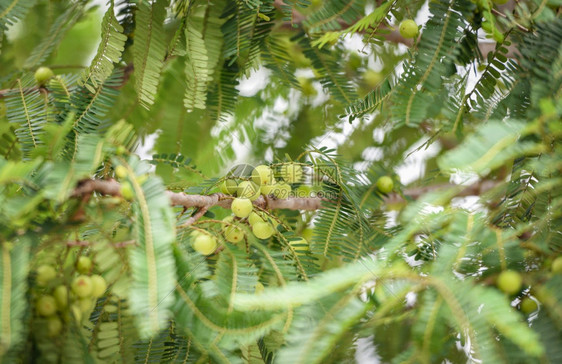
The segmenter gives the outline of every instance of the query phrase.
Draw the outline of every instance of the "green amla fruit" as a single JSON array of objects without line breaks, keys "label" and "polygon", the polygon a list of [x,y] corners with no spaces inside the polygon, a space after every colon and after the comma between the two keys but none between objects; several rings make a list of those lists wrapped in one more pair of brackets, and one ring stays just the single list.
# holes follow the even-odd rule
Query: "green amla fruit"
[{"label": "green amla fruit", "polygon": [[238,186],[237,196],[242,198],[246,198],[252,201],[256,200],[260,195],[260,188],[258,185],[251,181],[242,181]]},{"label": "green amla fruit", "polygon": [[537,310],[538,306],[536,302],[532,299],[528,297],[524,297],[526,298],[523,298],[520,304],[520,308],[523,313],[528,314],[529,314]]},{"label": "green amla fruit", "polygon": [[506,270],[501,273],[498,277],[496,283],[498,288],[502,291],[508,294],[515,294],[521,290],[522,283],[522,279],[521,275],[517,272],[512,270]]},{"label": "green amla fruit", "polygon": [[406,19],[401,22],[399,26],[399,31],[401,35],[405,38],[415,38],[418,34],[419,30],[417,25],[415,21],[411,19]]},{"label": "green amla fruit", "polygon": [[66,286],[62,285],[56,287],[53,293],[53,295],[57,304],[57,307],[61,310],[67,307],[68,303],[68,290]]},{"label": "green amla fruit", "polygon": [[273,235],[274,231],[273,227],[269,223],[265,222],[256,222],[252,227],[252,231],[255,236],[260,239],[267,239],[271,237]]},{"label": "green amla fruit", "polygon": [[37,276],[36,281],[38,285],[43,287],[45,286],[52,280],[56,277],[56,271],[53,266],[47,265],[42,265],[37,268],[36,273],[37,271]]},{"label": "green amla fruit", "polygon": [[115,174],[118,179],[125,179],[127,176],[128,172],[127,168],[121,165],[119,165],[115,167]]},{"label": "green amla fruit", "polygon": [[363,78],[365,85],[371,89],[372,89],[379,85],[383,79],[383,77],[380,73],[370,69],[363,74]]},{"label": "green amla fruit", "polygon": [[48,80],[54,76],[53,72],[50,68],[46,67],[39,67],[36,71],[34,75],[35,79],[38,84],[42,86],[45,85]]},{"label": "green amla fruit", "polygon": [[207,234],[199,234],[195,239],[192,245],[195,251],[199,252],[200,254],[207,255],[214,253],[217,247],[217,243],[216,239],[212,236]]},{"label": "green amla fruit", "polygon": [[91,297],[93,290],[93,285],[91,280],[89,276],[84,275],[80,275],[74,279],[71,285],[72,291],[80,298]]},{"label": "green amla fruit", "polygon": [[279,182],[274,185],[274,188],[272,192],[272,193],[276,198],[281,199],[287,199],[291,193],[292,190],[290,185],[284,182]]},{"label": "green amla fruit", "polygon": [[302,167],[296,163],[288,163],[281,166],[280,171],[280,175],[283,179],[285,181],[290,184],[297,183],[302,179],[303,173]]},{"label": "green amla fruit", "polygon": [[237,243],[243,240],[245,235],[243,230],[239,227],[235,225],[228,225],[223,229],[223,233],[227,241],[233,243]]},{"label": "green amla fruit", "polygon": [[227,179],[222,182],[220,186],[220,189],[222,193],[230,195],[235,195],[237,191],[238,187],[238,186],[237,182],[231,179]]},{"label": "green amla fruit", "polygon": [[80,256],[76,264],[76,268],[78,272],[82,274],[86,274],[90,273],[91,270],[93,265],[91,259],[85,256]]},{"label": "green amla fruit", "polygon": [[260,186],[267,185],[271,185],[275,183],[274,174],[271,168],[265,165],[256,166],[252,172],[252,180],[256,185]]},{"label": "green amla fruit", "polygon": [[381,177],[377,180],[376,185],[379,191],[383,193],[388,193],[392,191],[393,189],[393,181],[391,177],[387,176],[382,176],[384,177]]},{"label": "green amla fruit", "polygon": [[233,212],[235,216],[242,218],[248,217],[252,211],[253,209],[253,205],[251,200],[246,198],[235,198],[232,203],[231,206],[232,212]]},{"label": "green amla fruit", "polygon": [[558,257],[552,262],[551,268],[551,271],[556,274],[561,274],[562,272],[562,256]]},{"label": "green amla fruit", "polygon": [[290,241],[289,242],[289,243],[293,248],[296,251],[308,251],[309,249],[309,244],[307,240],[303,238],[299,238],[301,239]]},{"label": "green amla fruit", "polygon": [[62,322],[58,317],[54,316],[48,318],[47,323],[47,329],[49,337],[55,337],[59,335],[62,330],[63,326]]},{"label": "green amla fruit", "polygon": [[95,274],[90,277],[93,287],[92,291],[92,295],[95,299],[96,298],[103,296],[103,295],[107,289],[107,284],[105,280],[102,276]]},{"label": "green amla fruit", "polygon": [[53,296],[49,295],[43,295],[37,300],[36,305],[36,309],[39,315],[44,316],[49,316],[53,315],[56,311],[57,307],[56,302]]},{"label": "green amla fruit", "polygon": [[120,192],[122,197],[127,200],[131,201],[134,197],[133,187],[131,185],[128,181],[124,181],[126,182],[121,183]]}]

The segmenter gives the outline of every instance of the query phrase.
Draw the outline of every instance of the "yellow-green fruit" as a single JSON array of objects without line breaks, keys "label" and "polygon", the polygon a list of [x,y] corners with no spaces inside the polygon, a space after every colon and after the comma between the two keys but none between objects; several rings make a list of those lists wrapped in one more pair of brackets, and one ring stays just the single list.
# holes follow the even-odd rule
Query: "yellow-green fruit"
[{"label": "yellow-green fruit", "polygon": [[379,191],[383,193],[388,193],[392,191],[393,187],[393,181],[391,177],[387,176],[382,176],[384,177],[381,177],[377,180],[376,185]]},{"label": "yellow-green fruit", "polygon": [[264,217],[262,212],[260,212],[252,211],[249,216],[248,218],[248,222],[253,226],[255,223],[260,222],[265,222],[267,221]]},{"label": "yellow-green fruit", "polygon": [[227,179],[222,182],[220,186],[220,189],[222,193],[230,195],[235,195],[238,187],[238,185],[235,181],[231,179]]},{"label": "yellow-green fruit", "polygon": [[556,274],[561,274],[562,272],[562,256],[558,257],[552,262],[551,271]]},{"label": "yellow-green fruit", "polygon": [[493,0],[494,3],[500,5],[506,4],[509,0]]},{"label": "yellow-green fruit", "polygon": [[264,285],[260,282],[257,282],[255,289],[255,293],[257,294],[261,294],[264,290],[265,289]]},{"label": "yellow-green fruit", "polygon": [[274,231],[273,227],[268,223],[266,222],[258,222],[252,226],[252,231],[255,236],[260,239],[267,239],[271,237],[273,235]]},{"label": "yellow-green fruit", "polygon": [[280,171],[280,175],[284,180],[285,181],[290,184],[295,183],[300,181],[303,175],[303,171],[301,166],[299,164],[293,163],[289,163],[282,165]]},{"label": "yellow-green fruit", "polygon": [[49,337],[54,337],[59,335],[62,330],[63,325],[61,320],[58,317],[54,316],[53,317],[49,317],[47,321],[47,329]]},{"label": "yellow-green fruit", "polygon": [[128,173],[127,168],[121,165],[119,165],[115,167],[115,174],[118,179],[124,179],[126,178]]},{"label": "yellow-green fruit", "polygon": [[290,241],[289,243],[295,251],[305,251],[309,250],[309,244],[307,240],[303,238],[301,238],[298,240]]},{"label": "yellow-green fruit", "polygon": [[80,256],[78,259],[76,266],[77,271],[82,274],[89,274],[92,268],[92,263],[91,259],[85,256]]},{"label": "yellow-green fruit", "polygon": [[261,185],[260,188],[260,193],[264,195],[271,195],[275,189],[277,184],[274,182],[273,184],[269,185]]},{"label": "yellow-green fruit", "polygon": [[522,282],[522,277],[518,272],[510,270],[503,271],[498,277],[496,284],[499,289],[508,294],[515,294],[521,290]]},{"label": "yellow-green fruit", "polygon": [[252,211],[253,210],[253,206],[252,201],[246,198],[236,198],[232,201],[231,208],[235,216],[242,218],[248,217]]},{"label": "yellow-green fruit", "polygon": [[70,308],[70,311],[74,317],[77,322],[81,322],[82,320],[83,314],[78,303],[73,303]]},{"label": "yellow-green fruit", "polygon": [[122,197],[127,200],[131,200],[135,197],[134,196],[133,188],[129,182],[125,181],[126,182],[121,183],[120,192]]},{"label": "yellow-green fruit", "polygon": [[37,300],[36,305],[36,309],[39,315],[44,316],[49,316],[53,315],[56,311],[57,305],[56,307],[56,302],[54,297],[49,295],[43,295]]},{"label": "yellow-green fruit", "polygon": [[312,187],[308,185],[300,185],[295,191],[295,197],[304,198],[309,198],[312,192]]},{"label": "yellow-green fruit", "polygon": [[538,306],[536,302],[532,299],[528,297],[524,297],[520,304],[520,308],[523,313],[528,314],[532,313],[538,309]]},{"label": "yellow-green fruit", "polygon": [[93,287],[92,292],[92,296],[95,298],[102,297],[105,292],[107,288],[107,284],[105,280],[102,276],[98,275],[93,275],[90,277]]},{"label": "yellow-green fruit", "polygon": [[252,172],[252,180],[255,184],[259,186],[268,185],[272,185],[275,181],[273,172],[271,168],[265,165],[256,166]]},{"label": "yellow-green fruit", "polygon": [[62,311],[62,309],[66,308],[68,304],[68,290],[66,286],[62,285],[56,287],[53,293],[58,309]]},{"label": "yellow-green fruit", "polygon": [[207,234],[201,234],[194,239],[193,246],[194,250],[204,255],[209,255],[215,252],[217,247],[217,243],[216,239],[212,236]]},{"label": "yellow-green fruit", "polygon": [[79,308],[82,313],[87,313],[91,311],[92,310],[94,306],[94,302],[92,298],[82,298],[77,301],[77,304]]},{"label": "yellow-green fruit", "polygon": [[225,239],[229,242],[233,243],[237,243],[243,240],[244,238],[244,231],[240,228],[235,225],[229,225],[224,228],[224,233]]},{"label": "yellow-green fruit", "polygon": [[118,155],[122,155],[126,153],[127,151],[127,149],[123,146],[121,145],[117,147],[115,152],[117,156]]},{"label": "yellow-green fruit", "polygon": [[52,266],[48,265],[42,265],[37,268],[37,276],[36,281],[39,286],[45,286],[52,280],[56,277],[56,271]]},{"label": "yellow-green fruit", "polygon": [[71,285],[71,288],[74,294],[80,298],[91,297],[93,289],[93,285],[90,277],[84,275],[80,275],[74,279]]},{"label": "yellow-green fruit", "polygon": [[372,89],[379,85],[383,79],[383,77],[380,73],[370,69],[363,74],[363,78],[366,86],[367,86]]},{"label": "yellow-green fruit", "polygon": [[405,38],[415,38],[418,34],[419,30],[417,25],[415,21],[410,19],[406,19],[401,22],[399,26],[399,31],[401,35]]},{"label": "yellow-green fruit", "polygon": [[35,79],[39,85],[44,85],[48,80],[54,76],[53,72],[50,68],[46,67],[39,67],[36,71],[34,75]]},{"label": "yellow-green fruit", "polygon": [[287,199],[289,196],[291,192],[291,186],[288,184],[284,182],[279,182],[274,185],[274,188],[272,193],[276,198],[281,199]]},{"label": "yellow-green fruit", "polygon": [[251,181],[242,181],[238,186],[237,196],[241,197],[242,198],[246,198],[252,201],[256,200],[260,195],[260,189],[258,185]]}]

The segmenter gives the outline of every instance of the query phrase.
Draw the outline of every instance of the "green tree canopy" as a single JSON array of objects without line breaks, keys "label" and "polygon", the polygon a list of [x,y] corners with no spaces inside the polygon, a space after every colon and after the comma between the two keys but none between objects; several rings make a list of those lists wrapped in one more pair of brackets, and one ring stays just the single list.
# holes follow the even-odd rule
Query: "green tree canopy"
[{"label": "green tree canopy", "polygon": [[0,0],[0,363],[58,363],[342,363],[362,361],[441,363],[562,363],[562,121],[562,3],[558,0],[349,0],[112,0],[108,1]]}]

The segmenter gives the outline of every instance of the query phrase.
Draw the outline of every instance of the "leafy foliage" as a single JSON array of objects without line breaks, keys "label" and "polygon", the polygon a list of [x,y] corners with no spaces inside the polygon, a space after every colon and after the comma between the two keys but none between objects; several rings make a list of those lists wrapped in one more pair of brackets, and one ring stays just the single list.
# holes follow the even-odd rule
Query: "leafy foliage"
[{"label": "leafy foliage", "polygon": [[[0,362],[351,363],[371,348],[383,362],[432,362],[561,363],[562,176],[562,101],[562,23],[559,2],[511,1],[500,7],[489,1],[448,0],[426,1],[257,0],[175,1],[111,1],[99,9],[90,1],[0,1]],[[87,22],[101,24],[99,43],[89,54],[65,54],[64,46],[93,37]],[[249,218],[229,215],[232,199],[248,197],[260,181]],[[412,18],[420,21],[420,38],[404,39],[397,30],[399,21]],[[51,67],[55,75],[40,84],[33,76],[39,66]],[[506,270],[516,277],[509,290],[497,281]],[[381,176],[390,188],[381,188]]]}]

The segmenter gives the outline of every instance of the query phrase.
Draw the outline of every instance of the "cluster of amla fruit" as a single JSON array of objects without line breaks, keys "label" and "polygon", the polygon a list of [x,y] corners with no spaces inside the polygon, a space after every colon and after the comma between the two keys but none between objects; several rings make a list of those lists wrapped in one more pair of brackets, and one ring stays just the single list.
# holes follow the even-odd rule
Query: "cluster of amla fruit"
[{"label": "cluster of amla fruit", "polygon": [[[300,183],[304,176],[302,166],[296,163],[287,163],[280,166],[276,174],[270,166],[260,165],[254,168],[250,177],[239,182],[231,177],[224,180],[220,186],[221,192],[228,195],[236,196],[231,202],[231,209],[234,216],[228,216],[223,220],[224,224],[222,231],[225,240],[234,244],[243,241],[245,237],[245,231],[240,224],[248,224],[254,236],[259,239],[268,239],[274,234],[279,223],[266,212],[255,209],[253,203],[260,195],[270,195],[283,200],[291,196],[292,189],[291,185]],[[198,230],[193,232],[193,249],[204,255],[214,254],[218,246],[218,239],[209,232]],[[304,246],[309,243],[302,238],[296,241],[291,241],[291,245]],[[303,189],[304,195],[308,195],[310,191]]]},{"label": "cluster of amla fruit", "polygon": [[59,284],[60,280],[57,276],[57,272],[53,266],[49,265],[42,265],[37,268],[36,273],[36,282],[39,295],[35,303],[36,314],[46,319],[46,323],[48,335],[52,337],[57,335],[63,330],[63,320],[68,322],[72,316],[78,322],[80,322],[91,313],[95,305],[96,300],[103,295],[107,288],[107,284],[104,278],[97,274],[92,274],[93,266],[91,259],[85,256],[80,256],[76,263],[76,275],[71,282],[69,291],[67,286],[63,284]]}]

